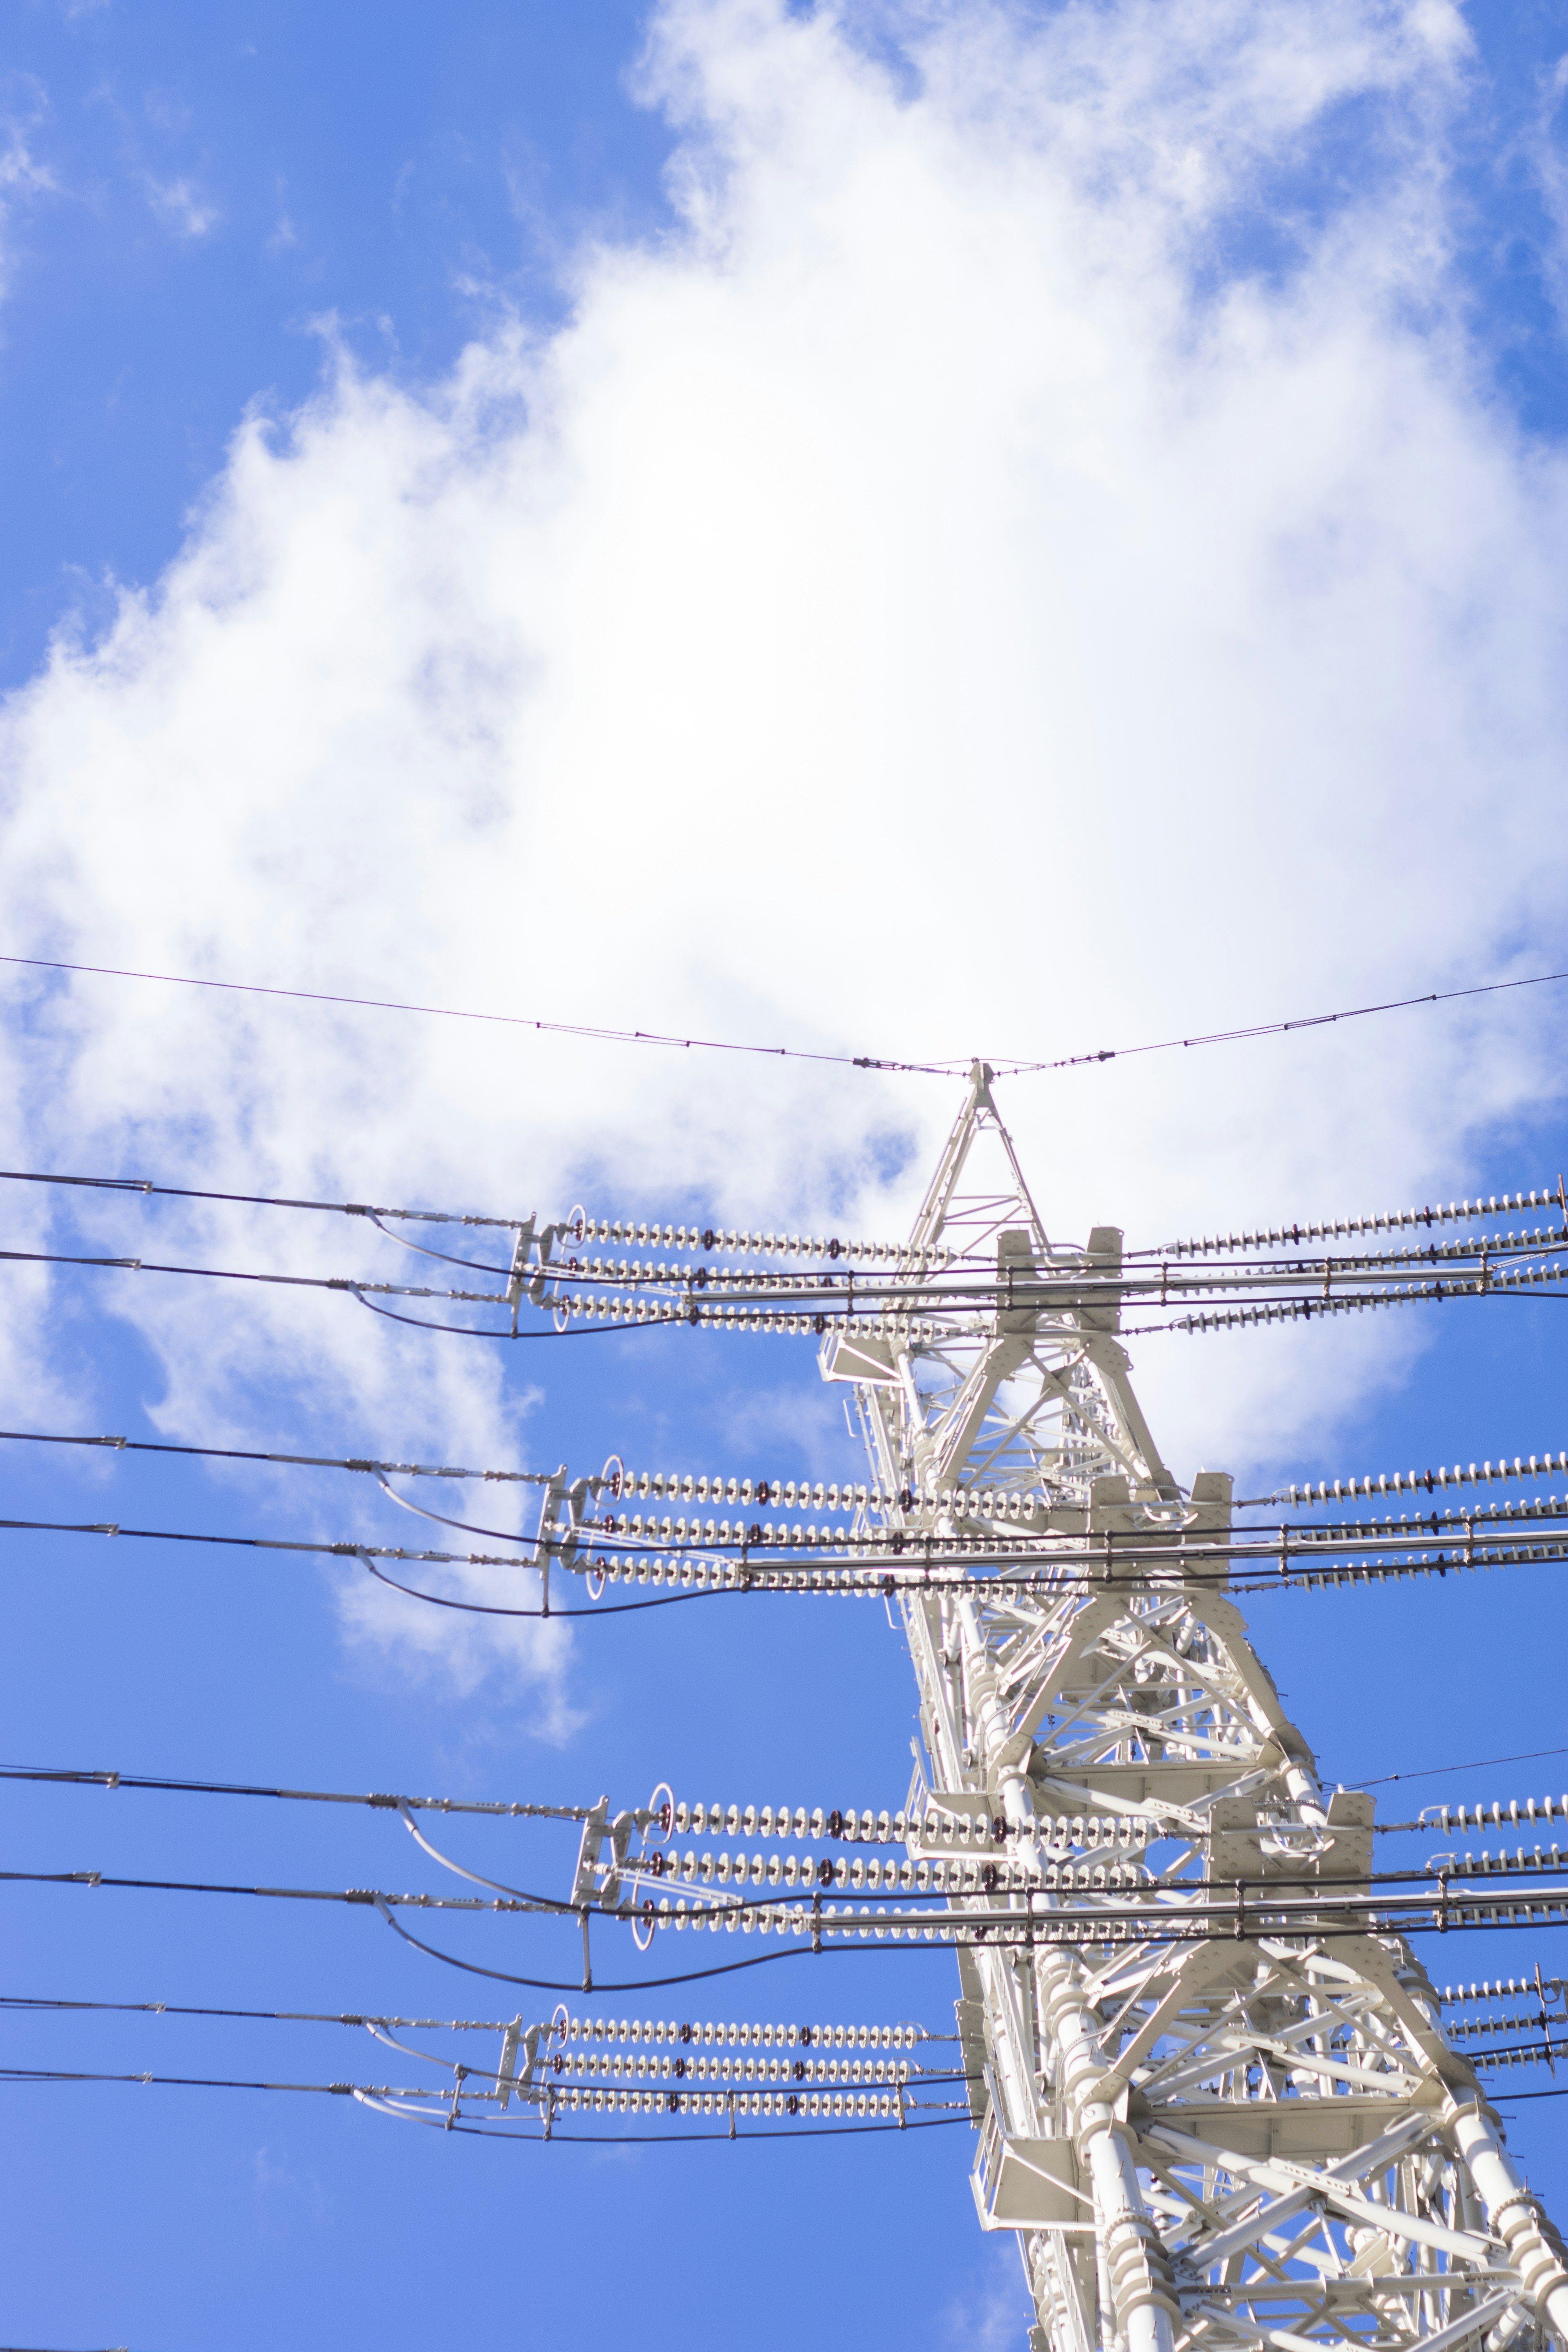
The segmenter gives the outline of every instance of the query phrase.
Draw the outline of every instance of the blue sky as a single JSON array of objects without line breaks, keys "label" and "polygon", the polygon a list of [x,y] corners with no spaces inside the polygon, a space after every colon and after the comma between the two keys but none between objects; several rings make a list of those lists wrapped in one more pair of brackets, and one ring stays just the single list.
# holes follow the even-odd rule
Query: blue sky
[{"label": "blue sky", "polygon": [[[1,950],[881,1054],[1064,1053],[1563,965],[1564,12],[1337,5],[786,12],[763,5],[406,9],[26,4],[0,59],[11,161],[0,184],[0,625],[8,882]],[[891,2334],[934,2352],[1018,2342],[1025,2319],[1010,2246],[974,2229],[963,2131],[858,2147],[545,2153],[405,2130],[333,2099],[83,2085],[11,2093],[19,2242],[0,2321],[7,2341],[158,2347],[570,2333],[588,2345],[742,2325],[759,2345]],[[4,1678],[12,1759],[305,1785],[637,1803],[658,1780],[705,1797],[899,1804],[913,1724],[906,1661],[873,1611],[757,1602],[743,1619],[605,1623],[553,1644],[455,1635],[310,1566],[87,1538],[9,1537]],[[4,982],[6,1163],[520,1213],[570,1205],[901,1230],[957,1089],[15,973]],[[146,1276],[15,1276],[0,1368],[6,1425],[534,1466],[627,1457],[841,1475],[855,1455],[805,1344],[661,1339],[478,1363],[328,1307],[185,1296]],[[1560,992],[1016,1083],[1002,1097],[1055,1232],[1115,1217],[1133,1238],[1552,1181],[1566,1158]],[[1556,1309],[1510,1303],[1429,1326],[1148,1344],[1137,1378],[1172,1457],[1268,1482],[1568,1444]],[[1332,1778],[1564,1746],[1558,1590],[1544,1567],[1418,1592],[1284,1598],[1256,1609],[1254,1634]],[[65,1997],[500,2017],[507,1997],[410,1954],[365,1913],[37,1886],[7,1895],[11,1989]],[[381,1817],[167,1796],[31,1791],[7,1799],[13,1867],[309,1885],[421,1884],[404,1833]],[[331,1536],[381,1523],[337,1482],[7,1449],[7,1516]],[[311,2081],[368,2068],[370,2045],[325,2027],[74,2017],[11,2027],[14,2063]],[[365,1241],[285,1219],[40,1202],[6,1200],[9,1246],[237,1251],[237,1262],[336,1271]],[[733,1997],[726,2014],[950,2018],[946,1966],[922,1957]],[[543,1832],[476,1824],[450,1840],[481,1872],[563,1866]],[[1419,1801],[1564,1786],[1557,1758],[1419,1787]],[[1531,2179],[1568,2212],[1555,2107],[1516,2110]],[[1505,1971],[1501,1937],[1447,1973]]]}]

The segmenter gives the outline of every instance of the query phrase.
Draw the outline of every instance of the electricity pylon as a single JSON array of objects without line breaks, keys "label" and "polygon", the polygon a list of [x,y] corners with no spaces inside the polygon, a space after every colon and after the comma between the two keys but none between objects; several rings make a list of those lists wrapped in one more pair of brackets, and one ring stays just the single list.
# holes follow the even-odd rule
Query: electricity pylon
[{"label": "electricity pylon", "polygon": [[[1205,1471],[1184,1491],[1164,1464],[1130,1384],[1116,1303],[1041,1306],[1040,1273],[1116,1276],[1121,1235],[1100,1227],[1081,1251],[1049,1241],[991,1096],[991,1072],[979,1065],[914,1226],[910,1252],[944,1248],[996,1276],[995,1307],[965,1329],[884,1316],[877,1330],[830,1330],[820,1351],[824,1378],[851,1383],[878,1488],[900,1498],[885,1523],[910,1538],[1005,1538],[1011,1498],[1033,1497],[1033,1519],[1067,1538],[1062,1591],[972,1576],[900,1591],[937,1806],[992,1818],[1027,1892],[954,1900],[994,1923],[999,1902],[1028,1914],[1030,1943],[981,1925],[960,1958],[959,2021],[979,2140],[972,2183],[983,2226],[1016,2231],[1037,2315],[1036,2352],[1174,2352],[1187,2345],[1315,2352],[1349,2344],[1451,2352],[1568,2337],[1568,2263],[1561,2240],[1520,2177],[1469,2065],[1444,2039],[1434,1989],[1406,1945],[1353,1909],[1371,1879],[1372,1799],[1321,1788],[1311,1748],[1287,1714],[1213,1563],[1230,1520],[1230,1479]],[[1130,1866],[1169,1934],[1118,1941],[1109,1888],[1126,1886]],[[1144,1860],[1108,1865],[1107,1832],[1123,1822]],[[1208,1538],[1204,1570],[1183,1569],[1184,1540]],[[1137,1538],[1134,1563],[1119,1559],[1116,1538]],[[990,1528],[963,1507],[985,1492]]]}]

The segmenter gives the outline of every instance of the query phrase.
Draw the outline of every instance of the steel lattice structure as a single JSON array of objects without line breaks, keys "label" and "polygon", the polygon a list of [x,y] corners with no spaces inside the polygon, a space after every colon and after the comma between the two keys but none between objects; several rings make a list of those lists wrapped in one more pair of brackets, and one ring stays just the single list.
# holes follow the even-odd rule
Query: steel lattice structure
[{"label": "steel lattice structure", "polygon": [[[981,1586],[900,1591],[938,1805],[997,1815],[1022,1893],[951,1898],[986,1916],[960,1958],[959,2019],[979,2140],[972,2183],[983,2226],[1016,2231],[1038,2316],[1037,2345],[1058,2352],[1342,2345],[1498,2347],[1568,2335],[1568,2267],[1561,2240],[1521,2180],[1469,2065],[1442,2032],[1437,1995],[1407,1945],[1352,1906],[1371,1891],[1372,1800],[1321,1789],[1310,1747],[1288,1717],[1231,1600],[1183,1570],[1184,1548],[1228,1528],[1229,1479],[1207,1473],[1180,1494],[1131,1389],[1115,1302],[1041,1307],[1033,1295],[978,1331],[829,1333],[821,1348],[824,1377],[851,1382],[878,1488],[911,1500],[882,1517],[908,1537],[955,1537],[961,1523],[921,1495],[980,1488],[1026,1496],[1092,1562],[1109,1536],[1134,1539],[1143,1565],[1118,1563],[1101,1587]],[[910,1236],[910,1262],[939,1251],[1023,1286],[1120,1256],[1120,1235],[1097,1231],[1084,1254],[1051,1244],[980,1066]],[[1205,1939],[1184,1943],[1146,1913],[1141,1941],[1109,1940],[1110,1893],[1078,1886],[1047,1859],[1084,1842],[1089,1817],[1125,1821],[1155,1843],[1145,1903],[1204,1908]],[[1007,1904],[1028,1916],[1028,1941],[996,1916]],[[1313,1932],[1318,1887],[1334,1903]],[[1169,1570],[1149,1568],[1153,1546],[1169,1549]]]},{"label": "steel lattice structure", "polygon": [[[817,1337],[824,1379],[848,1386],[868,1453],[863,1486],[605,1467],[582,1475],[269,1453],[237,1457],[362,1475],[420,1518],[507,1546],[503,1553],[10,1519],[3,1526],[350,1557],[419,1599],[468,1606],[387,1574],[385,1563],[521,1570],[533,1615],[650,1606],[742,1591],[882,1598],[900,1612],[917,1680],[925,1758],[900,1811],[680,1802],[663,1784],[641,1807],[418,1799],[14,1767],[0,1776],[371,1806],[397,1818],[424,1856],[468,1882],[463,1895],[266,1887],[255,1893],[370,1906],[411,1947],[467,1966],[405,1924],[415,1912],[504,1914],[581,1936],[583,1998],[595,1994],[594,1935],[656,1950],[655,1973],[596,1990],[637,1994],[724,1974],[708,1934],[952,1948],[960,1972],[955,2037],[912,2025],[571,2014],[525,2021],[335,2019],[453,2078],[449,2088],[308,2084],[435,2127],[595,2137],[594,2118],[643,2118],[633,2137],[740,2137],[970,2121],[978,2136],[972,2185],[982,2227],[1016,2231],[1037,2315],[1033,2352],[1521,2352],[1568,2336],[1568,2253],[1510,2159],[1476,2070],[1561,2057],[1568,2000],[1561,1976],[1435,1990],[1411,1947],[1415,1936],[1568,1918],[1568,1851],[1435,1856],[1421,1869],[1373,1870],[1372,1800],[1321,1786],[1313,1754],[1250,1643],[1233,1595],[1568,1559],[1568,1504],[1550,1496],[1467,1507],[1460,1490],[1568,1471],[1563,1452],[1289,1489],[1271,1504],[1374,1502],[1386,1511],[1321,1524],[1234,1517],[1228,1476],[1173,1477],[1131,1388],[1121,1318],[1129,1307],[1192,1331],[1452,1297],[1506,1296],[1568,1281],[1568,1195],[1563,1189],[1126,1251],[1119,1231],[1098,1227],[1080,1249],[1048,1238],[979,1065],[908,1241],[897,1245],[567,1216],[556,1223],[316,1202],[267,1202],[349,1216],[502,1286],[441,1290],[353,1277],[259,1276],[377,1298],[501,1310],[501,1319],[432,1326],[501,1339],[652,1323]],[[434,1814],[552,1818],[581,1834],[570,1890],[552,1895],[479,1874],[433,1842]],[[426,1508],[396,1478],[501,1480],[542,1489],[537,1531],[524,1538]],[[399,1220],[507,1231],[510,1263],[452,1256],[391,1230]],[[495,2067],[448,2059],[394,2038],[406,2028],[502,2034]],[[1547,1208],[1552,1226],[1438,1240],[1444,1226]],[[8,1432],[18,1442],[229,1455],[229,1449]],[[1508,1804],[1509,1827],[1551,1833],[1568,1813],[1568,1797]],[[99,1886],[163,1885],[89,1872],[5,1874]],[[1458,1830],[1505,1826],[1502,1802],[1455,1810]],[[166,1274],[221,1272],[96,1257],[65,1262]],[[501,1981],[576,1993],[537,1964]],[[610,1262],[585,1255],[603,1244],[675,1255]],[[1444,2004],[1505,2009],[1443,2029]],[[19,1178],[152,1192],[123,1179]],[[1471,2043],[1539,2026],[1544,2042]]]}]

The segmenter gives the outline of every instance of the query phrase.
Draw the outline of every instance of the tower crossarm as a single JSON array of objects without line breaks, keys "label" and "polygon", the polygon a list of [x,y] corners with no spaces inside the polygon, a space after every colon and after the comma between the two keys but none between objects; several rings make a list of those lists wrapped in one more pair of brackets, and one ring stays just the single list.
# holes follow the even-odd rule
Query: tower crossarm
[{"label": "tower crossarm", "polygon": [[[958,2025],[978,2143],[972,2183],[983,2227],[1016,2231],[1046,2352],[1175,2352],[1176,2344],[1342,2347],[1347,2338],[1467,2352],[1568,2336],[1568,2256],[1512,2163],[1471,2066],[1442,2031],[1439,2000],[1402,1939],[1372,1927],[1373,1799],[1321,1788],[1313,1755],[1212,1570],[1212,1549],[1230,1529],[1230,1479],[1201,1473],[1183,1497],[1134,1396],[1112,1299],[1062,1308],[1031,1278],[1054,1253],[991,1095],[990,1072],[979,1065],[911,1233],[910,1248],[994,1269],[995,1310],[984,1329],[827,1334],[820,1356],[825,1379],[851,1382],[881,1507],[862,1522],[940,1539],[956,1532],[952,1494],[984,1485],[1078,1517],[1062,1589],[936,1571],[898,1595],[918,1690],[928,1784],[907,1810],[970,1808],[1004,1826],[1009,1854],[1036,1861],[1074,1817],[1134,1820],[1154,1899],[1179,1904],[1208,1888],[1205,1938],[1137,1942],[1066,1874],[1026,1867],[981,1895],[955,1891],[949,1906],[974,1916],[960,1943]],[[1103,1226],[1083,1254],[1098,1270],[1121,1267],[1121,1234]],[[1208,1539],[1208,1573],[1183,1574],[1183,1546]],[[1114,1539],[1139,1538],[1142,1574],[1119,1569]],[[997,1933],[999,1903],[1020,1914],[1017,1933]],[[1146,1570],[1151,1549],[1171,1561],[1156,1581]],[[1214,1928],[1232,1903],[1235,1934]]]}]

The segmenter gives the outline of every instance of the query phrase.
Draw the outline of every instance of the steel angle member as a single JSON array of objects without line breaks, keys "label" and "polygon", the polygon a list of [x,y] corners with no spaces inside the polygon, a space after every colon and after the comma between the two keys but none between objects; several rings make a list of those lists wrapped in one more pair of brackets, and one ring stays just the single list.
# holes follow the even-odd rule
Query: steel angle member
[{"label": "steel angle member", "polygon": [[1326,1829],[1305,1831],[1294,1824],[1294,1834],[1259,1814],[1258,1797],[1221,1797],[1210,1809],[1209,1873],[1215,1881],[1244,1881],[1252,1885],[1274,1876],[1299,1879],[1309,1876],[1333,1882],[1337,1892],[1363,1892],[1370,1874],[1374,1801],[1370,1792],[1337,1790],[1330,1797]]},{"label": "steel angle member", "polygon": [[504,2112],[509,2105],[512,2090],[520,2087],[515,2078],[514,2070],[523,2031],[522,2021],[520,2015],[505,2030],[497,2077],[500,2108]]},{"label": "steel angle member", "polygon": [[1244,1969],[1249,1977],[1257,1966],[1249,1951],[1243,1958],[1219,1942],[1197,1945],[1160,1969],[1140,1988],[1138,1998],[1146,1999],[1150,1990],[1163,1979],[1167,1987],[1148,2013],[1138,2020],[1137,2030],[1103,2076],[1095,2096],[1112,2101],[1127,2089],[1131,2076],[1155,2045],[1167,2032],[1197,1990]]},{"label": "steel angle member", "polygon": [[[1182,2108],[1180,2125],[1163,2118],[1145,2127],[1145,2136],[1164,2157],[1184,2163],[1213,2164],[1217,2147],[1237,2159],[1225,2168],[1277,2192],[1300,2185],[1316,2186],[1338,2174],[1359,2179],[1378,2163],[1390,2163],[1435,2126],[1435,2118],[1427,2114],[1413,2115],[1405,2102],[1357,2101],[1354,2105],[1383,2106],[1384,2131],[1358,2143],[1354,2153],[1359,2160],[1352,2166],[1348,2156],[1321,2174],[1276,2168],[1269,2159],[1254,2158],[1207,2133],[1202,2138],[1189,2126],[1200,2110]],[[1241,2103],[1214,2103],[1214,2106],[1229,2105],[1235,2110]]]},{"label": "steel angle member", "polygon": [[[991,2100],[985,2074],[989,2055],[985,2026],[985,2006],[982,1997],[961,1998],[954,2005],[962,2062],[972,2121],[978,2127],[985,2119]],[[962,1969],[964,1961],[970,1961],[970,1974],[973,1976],[972,1955],[963,1947],[958,1948]]]},{"label": "steel angle member", "polygon": [[875,1385],[896,1385],[898,1377],[889,1343],[868,1335],[853,1335],[832,1328],[826,1337],[819,1353],[820,1372],[825,1381],[860,1382]]},{"label": "steel angle member", "polygon": [[[1133,2092],[1129,2115],[1137,2131],[1166,2159],[1178,2138],[1185,2144],[1176,2152],[1180,2161],[1213,2163],[1235,2157],[1243,2166],[1275,2160],[1339,2159],[1371,2147],[1412,2117],[1410,2099],[1361,2095],[1292,2098],[1277,2101],[1191,2101],[1154,2111],[1141,2102]],[[1424,2127],[1436,2127],[1436,2113],[1427,2113]]]},{"label": "steel angle member", "polygon": [[[1230,1789],[1241,1779],[1261,1777],[1230,1759],[1208,1764],[1182,1759],[1142,1763],[1097,1763],[1084,1767],[1047,1765],[1050,1749],[1037,1747],[1030,1772],[1030,1786],[1038,1813],[1055,1815],[1097,1808],[1169,1817]],[[1200,1816],[1194,1826],[1205,1826]]]},{"label": "steel angle member", "polygon": [[[1030,1234],[1024,1229],[1007,1228],[997,1236],[998,1301],[995,1328],[1000,1335],[1033,1336],[1041,1310],[1050,1305],[1049,1295],[1040,1286],[1039,1273],[1032,1250]],[[1121,1237],[1118,1234],[1118,1270]]]},{"label": "steel angle member", "polygon": [[[1420,2352],[1449,2352],[1449,2348],[1478,2338],[1517,2301],[1517,2290],[1510,2287],[1487,2297],[1445,2327],[1416,2339]],[[1324,2352],[1323,2339],[1310,2339],[1283,2329],[1265,2331],[1263,2342],[1282,2347],[1280,2352]]]},{"label": "steel angle member", "polygon": [[1093,2196],[1084,2189],[1073,2142],[1060,2138],[1009,2138],[996,2129],[993,2110],[970,2179],[982,2229],[1048,2230],[1092,2234],[1096,2226]]},{"label": "steel angle member", "polygon": [[[1408,2044],[1431,2081],[1439,2082],[1459,2097],[1474,2088],[1473,2075],[1465,2059],[1454,2052],[1425,2005],[1413,1996],[1410,1969],[1398,1969],[1387,1948],[1371,1937],[1340,1939],[1332,1954],[1315,1960],[1315,1969],[1342,1982],[1360,1980],[1376,1989],[1393,2013]],[[1423,1979],[1434,2012],[1438,2005],[1436,1991]]]},{"label": "steel angle member", "polygon": [[1085,1603],[1072,1617],[1066,1641],[1047,1664],[1029,1696],[1027,1706],[1017,1718],[1017,1729],[1034,1732],[1046,1714],[1069,1707],[1073,1702],[1072,1682],[1106,1629],[1120,1622],[1126,1613],[1124,1601],[1101,1596]]},{"label": "steel angle member", "polygon": [[[1342,2215],[1395,2237],[1475,2263],[1488,2263],[1501,2242],[1485,2232],[1457,2231],[1387,2203],[1374,2202],[1354,2186],[1356,2180],[1381,2168],[1438,2126],[1433,2116],[1407,2112],[1375,2142],[1320,2169],[1278,2159],[1235,2158],[1232,2168],[1260,2187],[1289,2200],[1303,2192],[1321,2199]],[[1184,2150],[1176,2145],[1184,2137],[1164,2126],[1155,2126],[1150,2137],[1192,2162],[1191,2142]],[[1205,2260],[1204,2242],[1196,2241],[1190,2251],[1194,2259]]]}]

